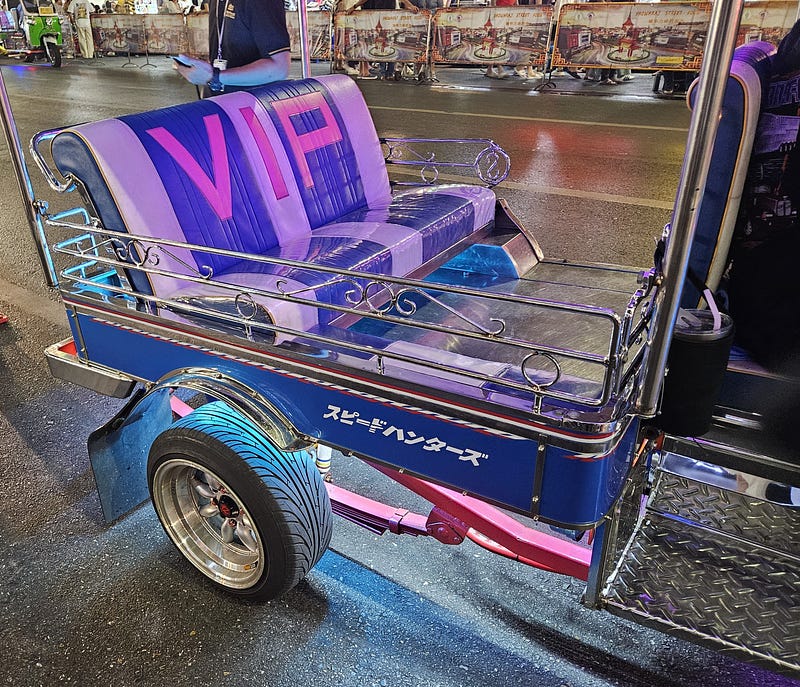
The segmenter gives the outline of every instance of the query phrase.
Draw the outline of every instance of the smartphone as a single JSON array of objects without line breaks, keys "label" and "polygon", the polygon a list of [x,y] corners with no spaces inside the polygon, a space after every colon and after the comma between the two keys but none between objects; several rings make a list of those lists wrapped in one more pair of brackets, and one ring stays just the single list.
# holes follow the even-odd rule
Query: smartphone
[{"label": "smartphone", "polygon": [[192,64],[191,64],[187,62],[180,56],[171,56],[171,59],[177,63],[178,65],[186,67],[192,67]]}]

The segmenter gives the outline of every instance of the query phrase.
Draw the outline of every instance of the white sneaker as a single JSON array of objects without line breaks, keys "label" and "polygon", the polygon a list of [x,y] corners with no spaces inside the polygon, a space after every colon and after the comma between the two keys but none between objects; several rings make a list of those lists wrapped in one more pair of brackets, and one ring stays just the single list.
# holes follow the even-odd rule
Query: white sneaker
[{"label": "white sneaker", "polygon": [[344,65],[343,72],[348,75],[353,76],[357,76],[359,73],[358,69],[352,67],[348,65]]}]

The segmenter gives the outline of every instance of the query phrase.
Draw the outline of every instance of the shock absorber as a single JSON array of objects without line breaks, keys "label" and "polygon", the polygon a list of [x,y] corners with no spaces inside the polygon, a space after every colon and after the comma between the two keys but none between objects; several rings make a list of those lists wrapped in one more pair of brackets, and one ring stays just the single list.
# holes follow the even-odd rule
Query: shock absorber
[{"label": "shock absorber", "polygon": [[316,455],[315,460],[316,466],[325,481],[330,481],[330,476],[332,449],[328,446],[320,444],[316,444]]}]

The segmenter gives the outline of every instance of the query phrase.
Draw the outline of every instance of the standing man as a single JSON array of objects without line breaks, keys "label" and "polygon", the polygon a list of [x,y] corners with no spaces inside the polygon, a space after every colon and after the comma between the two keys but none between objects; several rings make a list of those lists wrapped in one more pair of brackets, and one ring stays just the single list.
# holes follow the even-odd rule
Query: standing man
[{"label": "standing man", "polygon": [[94,56],[94,46],[91,28],[90,15],[93,10],[93,6],[89,0],[72,0],[66,11],[72,15],[72,22],[75,28],[78,40],[81,56],[91,60]]},{"label": "standing man", "polygon": [[230,91],[246,90],[252,87],[286,79],[289,71],[290,57],[290,47],[283,0],[209,0],[209,62],[181,56],[176,70],[190,83],[204,87],[204,97]]}]

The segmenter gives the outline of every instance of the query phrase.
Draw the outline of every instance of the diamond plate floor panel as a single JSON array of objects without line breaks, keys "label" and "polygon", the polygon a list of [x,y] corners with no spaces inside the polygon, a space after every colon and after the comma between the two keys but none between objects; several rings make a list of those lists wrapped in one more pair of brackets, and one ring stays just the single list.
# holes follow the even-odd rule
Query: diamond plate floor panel
[{"label": "diamond plate floor panel", "polygon": [[743,494],[665,472],[659,472],[649,503],[650,509],[677,516],[787,554],[800,558],[800,509],[791,509]]},{"label": "diamond plate floor panel", "polygon": [[657,626],[664,631],[691,639],[787,673],[800,672],[800,578],[797,559],[722,534],[650,513],[642,522],[642,527],[604,593],[609,611]]}]

